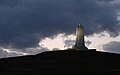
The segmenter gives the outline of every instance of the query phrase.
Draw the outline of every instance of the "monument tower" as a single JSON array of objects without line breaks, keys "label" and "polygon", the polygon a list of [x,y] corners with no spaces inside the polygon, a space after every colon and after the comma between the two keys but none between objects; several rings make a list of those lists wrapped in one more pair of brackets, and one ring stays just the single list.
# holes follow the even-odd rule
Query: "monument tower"
[{"label": "monument tower", "polygon": [[84,30],[82,25],[80,23],[76,28],[76,40],[75,44],[72,48],[72,49],[81,50],[87,50],[89,49],[85,46],[84,35]]}]

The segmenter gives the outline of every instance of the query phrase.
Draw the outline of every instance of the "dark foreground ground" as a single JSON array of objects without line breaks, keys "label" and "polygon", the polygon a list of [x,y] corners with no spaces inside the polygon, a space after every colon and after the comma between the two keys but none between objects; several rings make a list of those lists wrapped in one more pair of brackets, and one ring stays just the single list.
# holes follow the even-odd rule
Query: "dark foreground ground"
[{"label": "dark foreground ground", "polygon": [[32,74],[38,73],[40,74],[44,72],[45,73],[50,73],[54,72],[65,73],[79,72],[96,72],[107,71],[111,71],[120,72],[120,55],[118,54],[109,53],[105,52],[100,52],[91,50],[87,51],[65,50],[63,51],[57,51],[45,52],[35,55],[28,56],[16,57],[0,59],[0,74],[10,74],[15,73],[20,74],[24,73],[25,74]]}]

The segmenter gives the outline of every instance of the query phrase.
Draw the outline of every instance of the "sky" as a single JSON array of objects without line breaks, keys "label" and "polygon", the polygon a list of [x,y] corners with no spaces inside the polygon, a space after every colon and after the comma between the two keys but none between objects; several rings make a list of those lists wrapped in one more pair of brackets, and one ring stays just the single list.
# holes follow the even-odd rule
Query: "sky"
[{"label": "sky", "polygon": [[85,38],[85,42],[87,47],[91,49],[95,48],[99,51],[105,51],[115,53],[120,53],[120,4],[120,0],[58,0],[7,0],[0,0],[0,52],[0,58],[3,58],[17,56],[29,55],[33,55],[46,51],[59,50],[63,50],[69,48],[71,48],[73,44],[74,46],[75,40],[75,30],[76,26],[80,23],[84,26]]}]

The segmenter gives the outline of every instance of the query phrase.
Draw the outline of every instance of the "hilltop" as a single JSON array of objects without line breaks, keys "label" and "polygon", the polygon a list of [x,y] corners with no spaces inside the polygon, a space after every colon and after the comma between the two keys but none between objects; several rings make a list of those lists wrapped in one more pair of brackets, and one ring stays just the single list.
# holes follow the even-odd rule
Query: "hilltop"
[{"label": "hilltop", "polygon": [[0,59],[0,69],[1,67],[0,73],[32,73],[49,72],[76,72],[93,71],[91,72],[98,71],[120,71],[120,60],[119,62],[120,55],[118,54],[111,53],[105,52],[101,52],[93,50],[84,51],[76,50],[60,50],[58,51],[47,51],[36,55],[32,55],[16,57],[6,58]]}]

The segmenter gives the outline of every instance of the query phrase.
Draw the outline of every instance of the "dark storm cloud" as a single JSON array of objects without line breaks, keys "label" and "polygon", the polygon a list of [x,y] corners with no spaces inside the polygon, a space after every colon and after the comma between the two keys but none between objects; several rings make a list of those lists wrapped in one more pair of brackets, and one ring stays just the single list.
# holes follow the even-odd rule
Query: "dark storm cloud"
[{"label": "dark storm cloud", "polygon": [[107,5],[98,0],[0,0],[0,24],[0,46],[11,46],[16,48],[20,48],[33,47],[38,45],[39,39],[44,37],[47,36],[51,36],[58,33],[63,32],[67,33],[65,34],[74,33],[75,31],[75,27],[78,23],[82,23],[84,25],[86,34],[88,35],[92,34],[96,32],[100,32],[106,30],[115,34],[118,34],[118,29],[117,31],[118,25],[118,24],[116,12]]},{"label": "dark storm cloud", "polygon": [[115,1],[113,0],[98,0],[100,1],[108,3],[108,2]]},{"label": "dark storm cloud", "polygon": [[0,0],[0,6],[4,6],[13,7],[19,4],[22,0]]},{"label": "dark storm cloud", "polygon": [[108,5],[104,3],[101,3],[101,0],[100,2],[96,0],[94,1],[95,0],[91,0],[87,1],[89,0],[83,0],[85,1],[79,0],[81,1],[75,2],[79,4],[76,4],[76,8],[73,10],[76,12],[73,12],[77,14],[75,14],[76,16],[76,21],[84,24],[86,28],[86,33],[88,34],[92,34],[94,32],[98,33],[97,32],[105,31],[105,30],[109,32],[112,32],[117,35],[118,34],[117,29],[118,25],[116,24],[118,24],[117,17],[115,10],[111,9],[112,8]]},{"label": "dark storm cloud", "polygon": [[103,49],[109,52],[119,53],[120,55],[120,42],[112,41],[114,42],[111,42],[107,44],[106,43],[103,47]]}]

